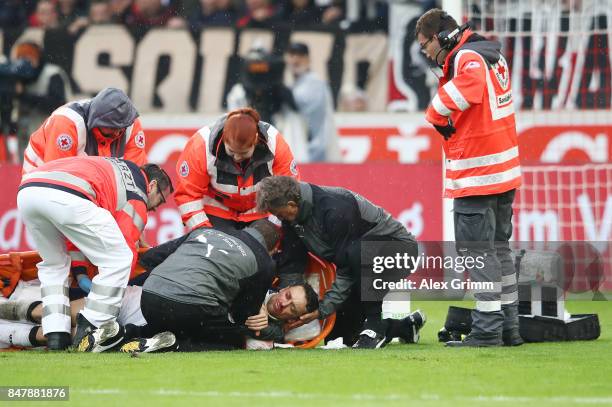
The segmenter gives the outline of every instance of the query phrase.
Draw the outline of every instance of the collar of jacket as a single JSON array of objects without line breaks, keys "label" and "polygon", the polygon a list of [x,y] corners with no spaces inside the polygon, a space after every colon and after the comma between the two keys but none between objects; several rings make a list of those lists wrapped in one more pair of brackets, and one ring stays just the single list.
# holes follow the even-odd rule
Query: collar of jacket
[{"label": "collar of jacket", "polygon": [[501,53],[501,43],[487,39],[479,34],[475,33],[468,29],[464,33],[460,41],[447,56],[445,60],[443,72],[445,78],[451,77],[450,75],[454,69],[454,59],[458,52],[463,49],[473,50],[480,54],[485,60],[487,64],[494,64],[499,60]]},{"label": "collar of jacket", "polygon": [[228,156],[223,146],[219,145],[222,141],[223,129],[228,115],[224,115],[221,119],[216,122],[211,128],[209,148],[211,149],[211,154],[216,157],[215,165],[218,169],[231,174],[238,175],[248,178],[253,173],[255,168],[261,165],[273,160],[274,156],[267,145],[268,138],[265,123],[260,121],[258,124],[259,141],[256,145],[254,153],[243,173],[231,157]]},{"label": "collar of jacket", "polygon": [[300,200],[298,208],[298,214],[296,218],[295,223],[299,224],[303,224],[311,217],[313,206],[313,199],[312,188],[310,184],[302,182],[299,183],[300,191]]},{"label": "collar of jacket", "polygon": [[451,60],[459,49],[467,42],[469,37],[475,33],[471,29],[467,28],[462,34],[461,38],[457,44],[448,54],[445,59],[443,67],[443,71],[444,77],[448,77],[448,73],[449,69],[452,65]]}]

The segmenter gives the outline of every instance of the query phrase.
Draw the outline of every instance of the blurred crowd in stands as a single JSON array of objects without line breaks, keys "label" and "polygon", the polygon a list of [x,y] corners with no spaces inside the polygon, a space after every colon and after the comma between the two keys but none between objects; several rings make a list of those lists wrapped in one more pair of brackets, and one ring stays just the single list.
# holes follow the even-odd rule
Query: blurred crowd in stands
[{"label": "blurred crowd in stands", "polygon": [[389,2],[407,2],[421,4],[426,9],[436,5],[436,0],[0,0],[0,28],[29,26],[50,29],[64,28],[75,34],[89,25],[115,23],[144,27],[190,28],[196,30],[206,27],[223,26],[274,28],[276,24],[290,24],[294,26],[311,26],[315,25],[338,26],[346,29],[352,24],[368,23],[374,25],[379,29],[386,29]]},{"label": "blurred crowd in stands", "polygon": [[[0,29],[18,32],[30,27],[44,29],[47,33],[55,31],[63,37],[66,32],[77,37],[90,26],[104,24],[122,24],[137,31],[158,27],[173,29],[187,29],[196,32],[209,27],[223,27],[277,29],[296,28],[310,29],[325,28],[364,31],[386,31],[388,27],[388,13],[391,2],[420,5],[425,10],[437,5],[436,0],[0,0]],[[262,49],[252,49],[243,60],[238,82],[234,84],[225,101],[228,109],[249,106],[257,108],[263,119],[277,126],[291,142],[294,154],[300,162],[339,161],[339,149],[333,116],[336,109],[345,112],[368,111],[368,99],[364,90],[357,87],[343,91],[336,101],[333,97],[330,85],[311,70],[309,47],[303,43],[292,43],[283,55],[271,54]],[[42,43],[23,39],[4,56],[0,54],[0,162],[7,160],[4,143],[16,163],[21,157],[30,135],[51,112],[74,97],[74,91],[78,92],[64,67],[55,59],[47,58],[51,53],[44,49]],[[284,73],[286,65],[293,79],[286,84]],[[263,75],[256,68],[263,64],[270,65]]]}]

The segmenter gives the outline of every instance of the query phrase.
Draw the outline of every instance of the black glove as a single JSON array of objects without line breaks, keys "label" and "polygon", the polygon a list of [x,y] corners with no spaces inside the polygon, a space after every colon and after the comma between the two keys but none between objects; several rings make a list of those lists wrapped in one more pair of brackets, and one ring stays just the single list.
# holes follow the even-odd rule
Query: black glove
[{"label": "black glove", "polygon": [[435,129],[443,136],[445,140],[448,140],[456,131],[455,127],[454,127],[452,122],[451,119],[448,119],[448,124],[445,126],[434,125]]}]

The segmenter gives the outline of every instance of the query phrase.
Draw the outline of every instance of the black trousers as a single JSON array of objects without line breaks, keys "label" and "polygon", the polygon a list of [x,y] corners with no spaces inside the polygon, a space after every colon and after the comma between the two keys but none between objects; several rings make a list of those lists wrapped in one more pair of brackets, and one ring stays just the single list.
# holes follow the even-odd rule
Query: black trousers
[{"label": "black trousers", "polygon": [[[365,329],[371,329],[383,335],[389,335],[390,321],[382,319],[382,299],[387,291],[378,291],[376,295],[381,298],[377,301],[368,301],[362,300],[362,284],[371,284],[372,276],[369,266],[364,270],[362,262],[362,255],[363,245],[374,243],[381,245],[376,255],[387,256],[394,256],[397,251],[407,252],[411,256],[417,257],[418,253],[418,245],[416,241],[402,241],[386,236],[369,236],[355,242],[347,249],[347,257],[350,274],[354,281],[349,298],[336,309],[336,321],[333,329],[325,340],[343,337],[346,345],[352,345],[358,338],[361,331]],[[384,241],[392,243],[388,246],[384,245]]]},{"label": "black trousers", "polygon": [[[352,346],[357,340],[362,329],[366,316],[365,310],[361,301],[360,289],[357,287],[352,289],[350,296],[336,311],[336,320],[333,329],[325,339],[325,342],[342,337],[345,345]],[[374,312],[376,313],[377,303],[372,306]]]},{"label": "black trousers", "polygon": [[[332,330],[325,340],[327,342],[342,336],[344,345],[351,346],[357,341],[360,333],[364,329],[372,329],[372,326],[365,325],[364,323],[368,317],[368,312],[371,312],[370,317],[375,319],[382,314],[381,303],[373,302],[362,302],[360,298],[360,289],[353,289],[348,299],[340,307],[336,312],[336,321]],[[373,324],[375,328],[380,330],[387,338],[394,338],[399,336],[404,331],[405,327],[400,320],[392,319],[382,319],[377,324]]]},{"label": "black trousers", "polygon": [[141,298],[141,308],[143,315],[147,321],[147,325],[129,335],[134,336],[150,337],[161,332],[170,331],[175,334],[179,343],[179,350],[186,351],[192,351],[218,349],[233,349],[242,347],[246,330],[244,326],[234,324],[228,320],[227,313],[214,307],[181,303],[144,291]]},{"label": "black trousers", "polygon": [[[515,273],[509,242],[512,234],[512,206],[515,194],[515,189],[501,194],[458,198],[454,200],[454,220],[456,247],[460,254],[469,254],[475,256],[486,256],[485,267],[481,269],[473,268],[470,272],[470,278],[474,281],[489,281],[501,284],[502,275],[514,275]],[[499,292],[477,295],[477,300],[486,301],[501,301],[501,289]],[[506,287],[505,294],[516,291],[516,281],[512,287]]]},{"label": "black trousers", "polygon": [[513,203],[515,195],[515,190],[511,190],[504,193],[492,195],[463,197],[454,200],[454,220],[456,247],[460,255],[484,258],[484,267],[474,267],[468,271],[470,279],[475,282],[491,282],[495,285],[495,289],[484,292],[475,292],[476,308],[472,315],[472,333],[477,336],[492,336],[501,332],[504,315],[501,309],[501,303],[510,304],[514,303],[518,300],[516,272],[509,243],[512,233],[512,227]]}]

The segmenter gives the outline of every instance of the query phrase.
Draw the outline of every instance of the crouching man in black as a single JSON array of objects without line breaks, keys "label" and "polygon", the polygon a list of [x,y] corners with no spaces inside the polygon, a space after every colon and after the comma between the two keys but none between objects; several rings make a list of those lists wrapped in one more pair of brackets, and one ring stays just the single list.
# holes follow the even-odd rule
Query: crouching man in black
[{"label": "crouching man in black", "polygon": [[[267,220],[258,220],[242,230],[221,231],[211,228],[198,228],[185,236],[152,249],[141,256],[140,264],[151,271],[143,286],[140,307],[147,324],[143,326],[127,325],[121,352],[151,352],[163,350],[194,351],[241,348],[246,334],[255,337],[268,329],[268,318],[291,320],[318,308],[318,298],[310,286],[289,287],[274,295],[263,305],[274,274],[275,266],[270,256],[279,241],[279,229]],[[115,334],[115,329],[98,330],[91,335],[89,350],[95,352],[103,350],[105,338]]]},{"label": "crouching man in black", "polygon": [[258,187],[257,198],[258,210],[270,212],[282,221],[284,234],[281,257],[278,264],[281,278],[305,272],[308,251],[336,265],[337,271],[336,280],[319,305],[317,310],[300,317],[300,323],[307,323],[318,318],[322,319],[337,311],[336,327],[327,339],[343,336],[346,343],[358,348],[380,348],[394,337],[399,337],[411,342],[418,341],[418,331],[425,323],[425,315],[419,310],[403,320],[381,319],[382,301],[363,301],[360,295],[362,280],[361,249],[376,241],[381,248],[390,241],[410,256],[416,256],[418,252],[417,242],[401,223],[391,217],[389,213],[354,192],[341,188],[323,187],[297,181],[291,177],[275,176],[263,179]]}]

